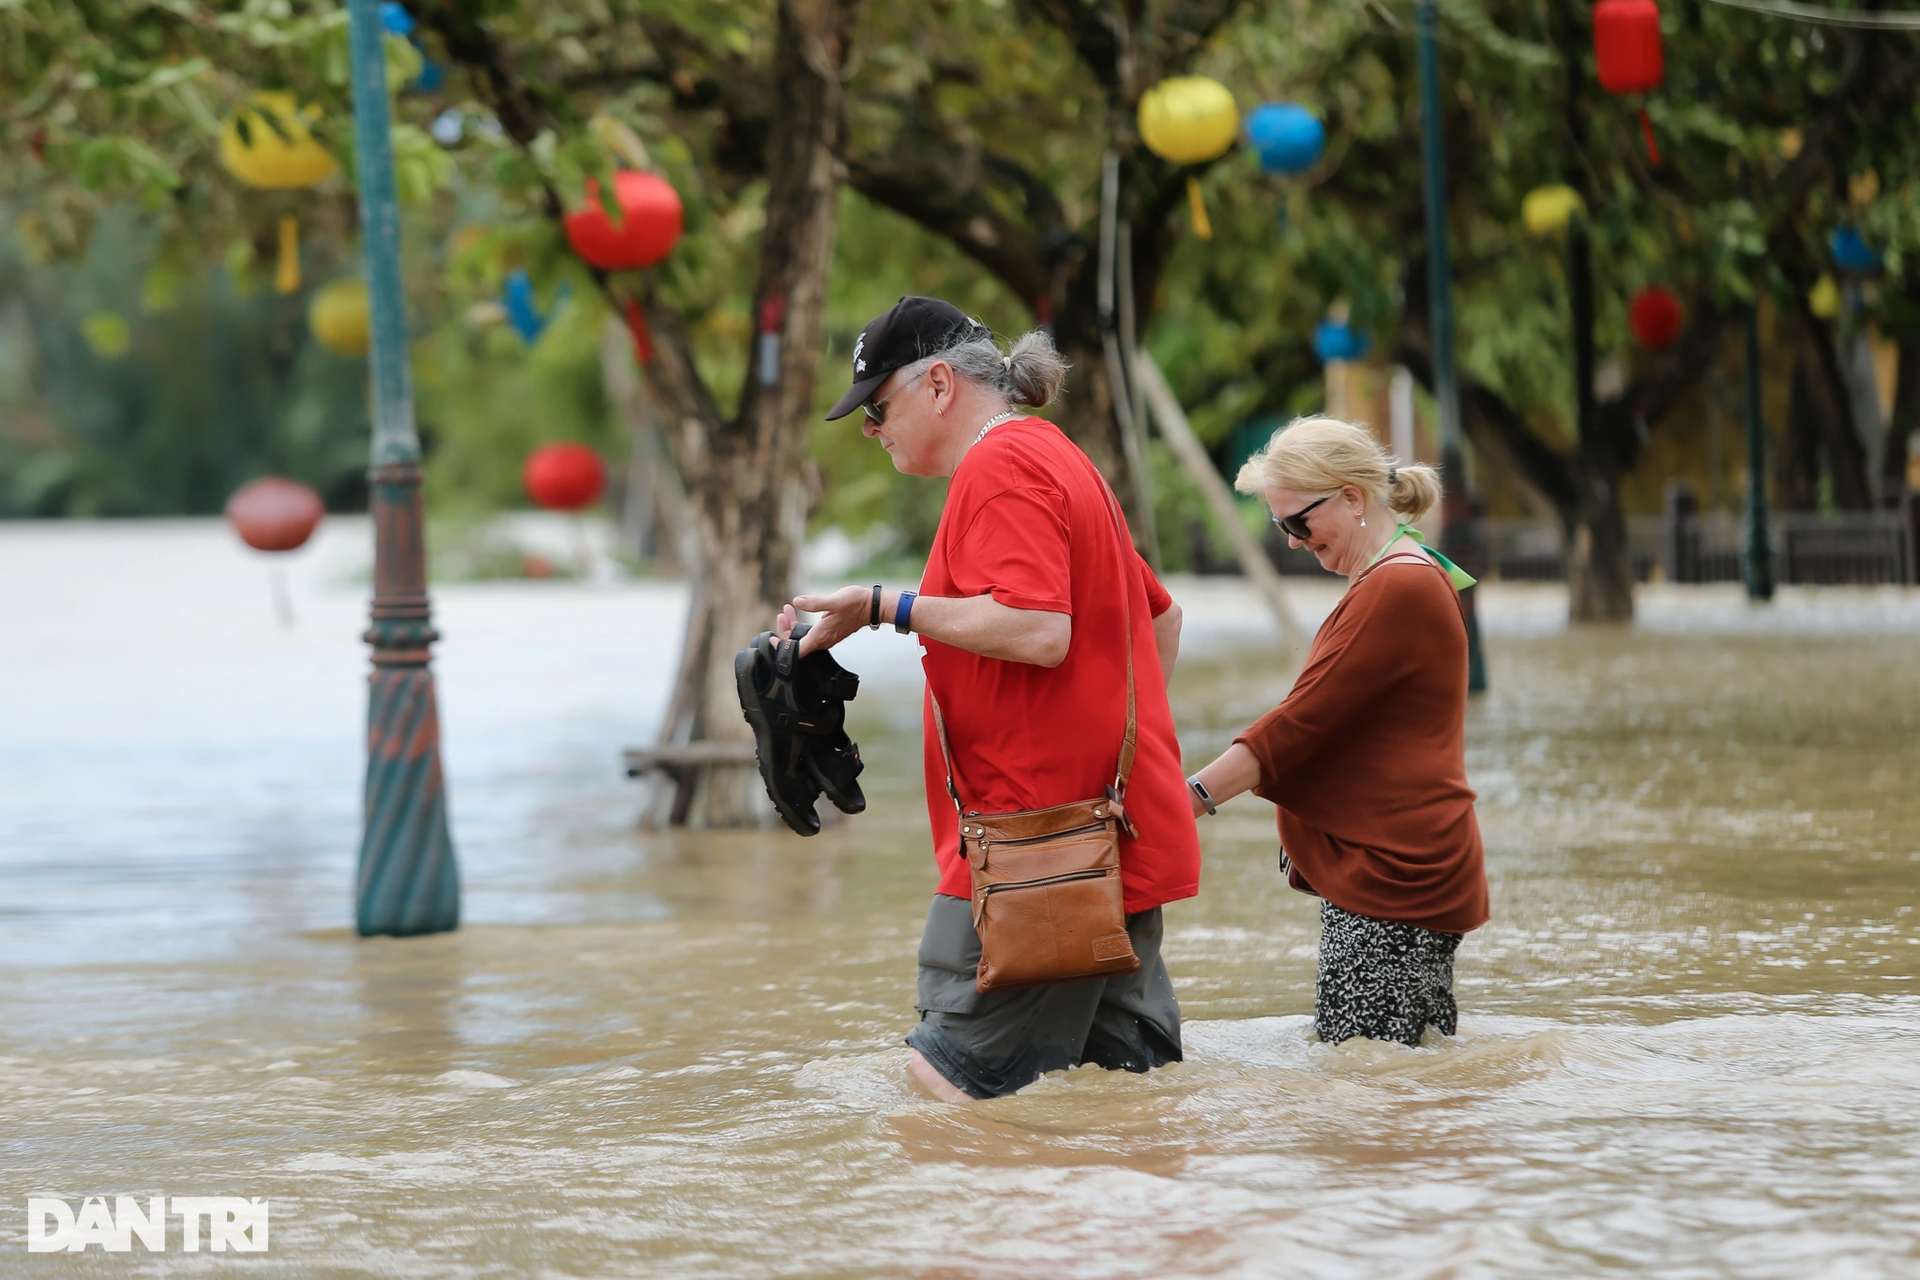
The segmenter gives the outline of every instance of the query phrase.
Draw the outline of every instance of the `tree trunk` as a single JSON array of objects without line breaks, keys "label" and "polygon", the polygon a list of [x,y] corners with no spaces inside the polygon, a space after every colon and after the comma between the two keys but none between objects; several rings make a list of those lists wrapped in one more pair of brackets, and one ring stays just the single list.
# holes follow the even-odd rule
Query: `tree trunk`
[{"label": "tree trunk", "polygon": [[1793,511],[1810,511],[1818,507],[1818,483],[1821,469],[1822,439],[1819,408],[1811,388],[1813,380],[1803,355],[1797,352],[1792,364],[1785,443],[1776,466],[1776,480],[1782,509]]},{"label": "tree trunk", "polygon": [[695,558],[683,543],[694,538],[684,493],[667,457],[658,418],[636,369],[634,337],[624,322],[609,315],[603,329],[601,345],[602,384],[608,399],[627,433],[630,454],[620,499],[620,545],[627,554],[651,563],[656,573],[693,572]]},{"label": "tree trunk", "polygon": [[1855,422],[1847,379],[1829,329],[1813,313],[1804,295],[1798,298],[1790,314],[1794,345],[1807,376],[1807,389],[1817,418],[1834,499],[1844,511],[1867,511],[1873,506],[1865,453]]},{"label": "tree trunk", "polygon": [[1579,444],[1576,489],[1565,559],[1570,598],[1570,618],[1577,622],[1621,622],[1633,619],[1633,575],[1630,544],[1619,494],[1619,479],[1626,468],[1615,445],[1614,434],[1594,395],[1597,357],[1590,243],[1583,225],[1576,223],[1568,233],[1569,292]]},{"label": "tree trunk", "polygon": [[[808,450],[839,180],[835,156],[844,117],[839,75],[858,0],[781,0],[773,72],[777,106],[768,145],[768,193],[753,311],[760,322],[736,416],[724,421],[695,368],[691,347],[674,311],[655,302],[645,308],[657,347],[651,378],[666,422],[665,434],[682,478],[700,545],[700,572],[688,615],[682,661],[662,742],[674,746],[690,741],[750,742],[733,683],[733,658],[793,595],[796,558],[813,486]],[[756,825],[770,810],[752,766],[714,765],[677,773],[671,819],[701,827]]]},{"label": "tree trunk", "polygon": [[1570,617],[1577,622],[1628,622],[1633,618],[1633,573],[1627,524],[1619,501],[1617,479],[1603,463],[1583,466],[1578,477],[1579,497],[1568,532],[1566,564],[1570,598]]},{"label": "tree trunk", "polygon": [[1881,492],[1884,501],[1905,492],[1910,440],[1914,432],[1920,429],[1920,329],[1907,328],[1897,334],[1898,358],[1893,410],[1883,441],[1879,469]]}]

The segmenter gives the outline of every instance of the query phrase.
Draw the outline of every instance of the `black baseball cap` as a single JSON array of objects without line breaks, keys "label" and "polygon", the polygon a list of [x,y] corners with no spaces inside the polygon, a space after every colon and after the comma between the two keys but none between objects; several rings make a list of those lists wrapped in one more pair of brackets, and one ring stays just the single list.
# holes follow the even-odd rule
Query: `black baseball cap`
[{"label": "black baseball cap", "polygon": [[865,326],[853,349],[853,384],[825,417],[830,421],[845,416],[864,403],[891,373],[924,357],[941,353],[971,338],[990,336],[990,331],[944,300],[921,296],[907,296]]}]

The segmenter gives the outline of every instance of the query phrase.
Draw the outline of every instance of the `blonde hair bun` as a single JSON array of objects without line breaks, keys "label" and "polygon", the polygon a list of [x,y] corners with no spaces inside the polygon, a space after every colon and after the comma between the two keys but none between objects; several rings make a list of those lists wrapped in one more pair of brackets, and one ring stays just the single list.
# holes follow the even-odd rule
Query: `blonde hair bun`
[{"label": "blonde hair bun", "polygon": [[1366,427],[1324,416],[1300,417],[1281,429],[1242,466],[1234,482],[1237,491],[1257,496],[1269,488],[1282,488],[1304,493],[1333,492],[1349,485],[1382,499],[1391,510],[1408,522],[1417,521],[1438,503],[1441,493],[1439,472],[1429,465],[1398,461]]}]

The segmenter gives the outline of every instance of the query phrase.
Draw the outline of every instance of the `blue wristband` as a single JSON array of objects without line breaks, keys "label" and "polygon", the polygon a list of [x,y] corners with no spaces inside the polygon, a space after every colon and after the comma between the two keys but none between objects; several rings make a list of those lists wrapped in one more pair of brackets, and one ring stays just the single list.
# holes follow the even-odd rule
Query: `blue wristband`
[{"label": "blue wristband", "polygon": [[900,595],[894,618],[894,627],[899,634],[911,634],[910,617],[912,606],[917,594],[911,591],[903,591]]}]

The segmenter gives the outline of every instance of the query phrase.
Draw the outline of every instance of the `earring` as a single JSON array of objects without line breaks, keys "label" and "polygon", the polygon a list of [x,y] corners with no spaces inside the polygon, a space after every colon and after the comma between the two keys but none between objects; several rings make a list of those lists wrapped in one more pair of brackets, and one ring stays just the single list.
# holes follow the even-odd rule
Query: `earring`
[{"label": "earring", "polygon": [[1360,522],[1360,527],[1367,527],[1367,522],[1363,517]]}]

